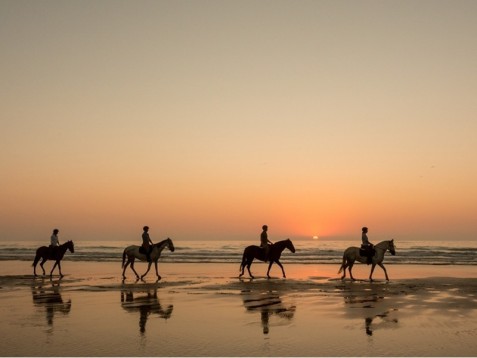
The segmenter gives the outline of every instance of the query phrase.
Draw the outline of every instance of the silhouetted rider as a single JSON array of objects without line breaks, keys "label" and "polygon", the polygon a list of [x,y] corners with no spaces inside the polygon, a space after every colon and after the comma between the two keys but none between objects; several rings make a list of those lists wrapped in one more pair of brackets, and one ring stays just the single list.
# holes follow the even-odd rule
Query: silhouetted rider
[{"label": "silhouetted rider", "polygon": [[152,247],[153,243],[150,238],[148,233],[149,229],[148,225],[143,227],[142,242],[142,246],[144,249],[146,256],[148,262],[151,262],[151,259],[150,254],[152,250]]}]

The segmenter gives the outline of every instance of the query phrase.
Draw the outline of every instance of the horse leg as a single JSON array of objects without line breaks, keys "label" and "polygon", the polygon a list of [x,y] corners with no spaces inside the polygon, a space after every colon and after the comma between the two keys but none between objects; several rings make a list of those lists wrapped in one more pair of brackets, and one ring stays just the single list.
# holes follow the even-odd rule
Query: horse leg
[{"label": "horse leg", "polygon": [[133,271],[135,274],[137,279],[139,279],[139,276],[134,267],[134,257],[131,261],[131,262],[130,266]]},{"label": "horse leg", "polygon": [[369,281],[373,281],[372,276],[376,265],[373,261],[372,266],[369,278],[371,280]]},{"label": "horse leg", "polygon": [[130,260],[128,258],[128,262],[124,265],[123,270],[123,272],[122,275],[124,281],[126,278],[125,273],[126,269],[129,265],[130,264]]},{"label": "horse leg", "polygon": [[158,272],[158,264],[157,259],[155,262],[154,260],[156,274],[157,278],[157,281],[161,280],[161,277]]},{"label": "horse leg", "polygon": [[239,278],[243,276],[244,274],[245,265],[243,262],[241,265],[240,271],[241,269],[241,273],[239,274]]},{"label": "horse leg", "polygon": [[244,254],[241,264],[239,271],[242,273],[239,274],[239,278],[243,276],[244,274],[245,267],[247,262],[247,258],[245,256],[245,254]]},{"label": "horse leg", "polygon": [[36,267],[40,259],[40,256],[36,255],[32,266],[34,267],[34,274],[35,278],[37,276],[36,271]]},{"label": "horse leg", "polygon": [[270,279],[271,278],[269,274],[271,268],[274,262],[273,260],[271,261],[270,261],[267,272],[267,277]]},{"label": "horse leg", "polygon": [[383,270],[385,274],[386,280],[389,281],[389,280],[386,269],[385,268],[382,262],[378,264]]},{"label": "horse leg", "polygon": [[254,277],[251,272],[250,270],[251,264],[252,266],[253,259],[252,259],[248,261],[246,265],[247,267],[248,272],[251,278],[254,279]]},{"label": "horse leg", "polygon": [[60,278],[64,277],[64,276],[61,271],[61,263],[62,262],[58,261],[58,268],[59,270]]},{"label": "horse leg", "polygon": [[287,278],[286,277],[283,265],[281,264],[279,260],[274,261],[278,264],[281,269],[283,274],[283,278]]},{"label": "horse leg", "polygon": [[141,277],[142,280],[145,276],[146,276],[149,271],[152,264],[152,262],[148,262],[148,267],[146,271]]},{"label": "horse leg", "polygon": [[349,266],[348,270],[349,269],[350,276],[353,281],[355,281],[355,279],[352,274],[352,270],[354,263],[350,263]]},{"label": "horse leg", "polygon": [[57,265],[58,265],[58,261],[55,261],[55,264],[54,264],[52,269],[50,273],[50,278],[53,274],[53,272]]},{"label": "horse leg", "polygon": [[[59,259],[56,263],[58,264],[58,271],[60,274],[60,278],[64,277],[63,276],[63,274],[61,272],[61,263]],[[53,269],[50,274],[50,277],[52,272],[53,274]]]},{"label": "horse leg", "polygon": [[36,271],[36,267],[39,260],[36,256],[33,264],[34,270],[34,274],[35,278],[37,276]]},{"label": "horse leg", "polygon": [[43,258],[41,263],[40,264],[40,268],[41,266],[43,273],[43,277],[46,273],[45,270],[43,266],[44,264],[47,260],[48,259]]},{"label": "horse leg", "polygon": [[342,274],[341,280],[344,280],[346,276],[346,270],[348,267],[347,263],[345,262],[344,261],[341,267],[342,272],[343,270],[343,276]]}]

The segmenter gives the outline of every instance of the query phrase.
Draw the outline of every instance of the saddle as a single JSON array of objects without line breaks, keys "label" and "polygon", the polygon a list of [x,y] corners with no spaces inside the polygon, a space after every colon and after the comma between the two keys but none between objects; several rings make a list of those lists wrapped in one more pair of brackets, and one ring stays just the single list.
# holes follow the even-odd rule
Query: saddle
[{"label": "saddle", "polygon": [[371,246],[365,245],[361,245],[361,247],[359,251],[360,256],[368,257],[369,258],[374,256],[376,252],[374,248]]},{"label": "saddle", "polygon": [[271,245],[269,244],[267,244],[268,250],[268,257],[266,257],[266,254],[267,252],[265,247],[261,247],[260,245],[261,254],[263,258],[267,261],[268,261],[270,254],[271,249]]},{"label": "saddle", "polygon": [[139,250],[140,253],[145,255],[151,252],[152,252],[152,247],[149,248],[149,252],[147,252],[145,248],[142,245],[141,247],[140,245]]},{"label": "saddle", "polygon": [[49,248],[49,254],[50,258],[56,260],[58,255],[58,247],[56,246],[51,245],[47,248]]}]

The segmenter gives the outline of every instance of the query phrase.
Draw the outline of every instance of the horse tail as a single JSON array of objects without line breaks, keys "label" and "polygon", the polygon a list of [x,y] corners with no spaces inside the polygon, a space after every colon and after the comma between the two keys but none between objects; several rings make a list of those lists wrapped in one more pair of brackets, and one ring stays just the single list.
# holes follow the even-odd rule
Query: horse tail
[{"label": "horse tail", "polygon": [[120,267],[124,268],[126,256],[126,249],[124,249],[122,257],[122,266]]},{"label": "horse tail", "polygon": [[240,267],[239,271],[243,271],[241,270],[245,267],[247,259],[246,261],[246,250],[244,250],[244,251]]},{"label": "horse tail", "polygon": [[32,264],[32,267],[35,267],[39,261],[41,257],[41,255],[39,253],[39,249],[37,249],[36,253],[35,258]]},{"label": "horse tail", "polygon": [[343,270],[345,266],[346,260],[346,256],[344,253],[343,257],[342,264],[338,272],[339,273],[341,273]]}]

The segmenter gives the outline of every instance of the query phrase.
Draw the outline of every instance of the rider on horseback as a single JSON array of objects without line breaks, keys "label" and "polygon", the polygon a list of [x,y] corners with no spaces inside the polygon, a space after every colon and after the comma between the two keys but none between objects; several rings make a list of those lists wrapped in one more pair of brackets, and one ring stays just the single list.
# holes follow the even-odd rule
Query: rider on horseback
[{"label": "rider on horseback", "polygon": [[148,225],[143,227],[142,242],[143,240],[142,246],[145,252],[146,257],[148,262],[152,262],[150,255],[152,248],[153,243],[150,238],[148,233],[149,229]]},{"label": "rider on horseback", "polygon": [[367,227],[363,227],[362,230],[362,242],[361,249],[363,250],[364,254],[365,255],[362,255],[367,257],[367,263],[368,265],[372,263],[372,257],[373,257],[375,253],[374,246],[373,244],[369,242],[367,235],[368,229]]},{"label": "rider on horseback", "polygon": [[56,258],[57,253],[59,245],[58,235],[59,231],[58,229],[54,229],[50,239],[50,244],[49,249],[50,247],[50,252],[51,256]]},{"label": "rider on horseback", "polygon": [[268,261],[268,258],[270,249],[270,245],[273,244],[269,239],[268,241],[268,235],[267,233],[268,227],[267,225],[263,225],[262,228],[263,230],[260,236],[260,242],[261,242],[260,246],[264,251],[265,261]]}]

